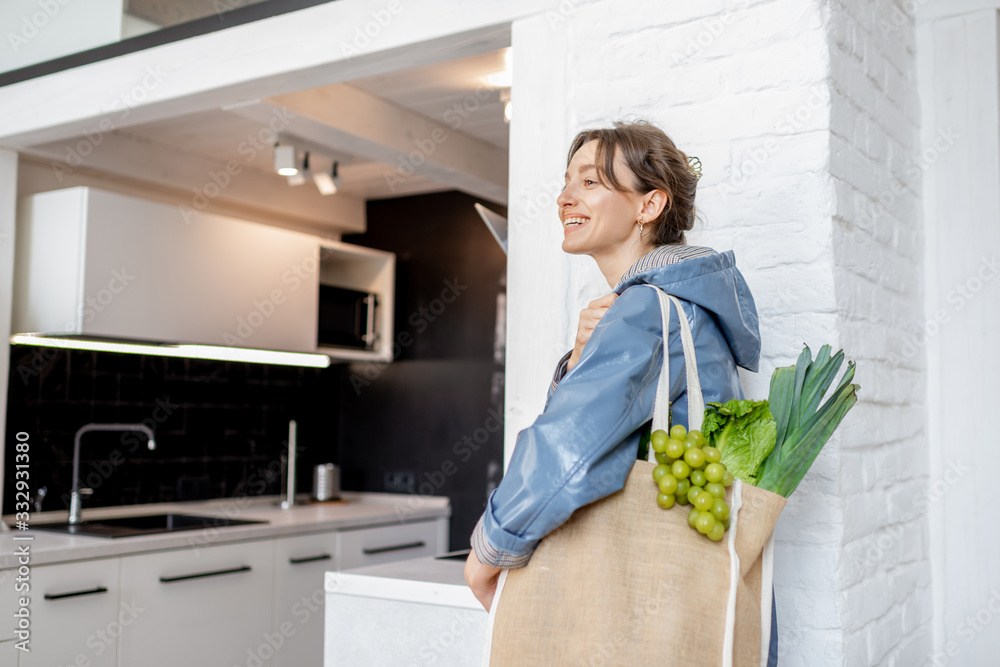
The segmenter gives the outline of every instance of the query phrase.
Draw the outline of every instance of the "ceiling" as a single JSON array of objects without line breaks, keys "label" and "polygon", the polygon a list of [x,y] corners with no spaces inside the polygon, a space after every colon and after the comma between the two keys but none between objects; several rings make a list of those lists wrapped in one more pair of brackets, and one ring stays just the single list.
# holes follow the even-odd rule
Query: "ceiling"
[{"label": "ceiling", "polygon": [[460,122],[460,130],[507,150],[508,146],[508,125],[504,121],[504,103],[500,98],[501,89],[484,84],[487,75],[500,72],[506,68],[505,56],[506,48],[484,54],[386,74],[353,81],[353,85],[397,104],[454,127],[455,123]]},{"label": "ceiling", "polygon": [[[404,110],[416,113],[444,126],[451,132],[469,135],[506,152],[508,145],[508,125],[504,119],[504,103],[501,99],[501,89],[483,84],[487,75],[502,71],[505,67],[505,48],[496,51],[456,60],[442,62],[353,81],[349,85],[372,94]],[[284,178],[275,174],[270,150],[256,151],[251,158],[247,140],[257,136],[262,128],[261,120],[243,115],[239,106],[227,110],[218,109],[130,127],[117,133],[164,149],[192,153],[224,163],[233,160],[266,174],[273,175],[276,183],[286,186]],[[390,188],[385,177],[387,167],[397,166],[376,162],[361,155],[352,155],[343,146],[333,145],[316,146],[312,141],[314,149],[328,148],[330,157],[341,158],[342,193],[369,199],[377,199],[417,193],[452,189],[452,184],[434,180],[417,172],[406,176],[405,188]],[[283,132],[293,136],[303,134],[296,131],[297,123],[293,117]]]},{"label": "ceiling", "polygon": [[[113,177],[186,193],[203,190],[210,177],[236,161],[241,175],[211,203],[275,211],[305,223],[337,227],[334,200],[344,196],[354,202],[453,189],[462,190],[488,201],[506,203],[508,126],[504,119],[505,89],[486,82],[487,76],[504,71],[507,48],[272,98],[241,102],[219,109],[198,112],[114,130],[85,165],[99,177]],[[321,167],[336,159],[342,184],[337,194],[322,198],[310,180],[295,188],[274,171],[271,127],[279,130],[279,138],[311,151],[310,163]],[[37,158],[60,160],[65,154],[65,143],[55,142],[30,149]]]}]

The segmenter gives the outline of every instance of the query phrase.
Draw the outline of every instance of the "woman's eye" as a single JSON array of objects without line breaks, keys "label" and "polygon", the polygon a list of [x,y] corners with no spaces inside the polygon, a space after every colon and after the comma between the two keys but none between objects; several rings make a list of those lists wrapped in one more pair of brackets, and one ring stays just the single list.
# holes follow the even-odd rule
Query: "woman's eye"
[{"label": "woman's eye", "polygon": [[593,185],[597,182],[591,179],[585,179],[584,182],[585,185]]}]

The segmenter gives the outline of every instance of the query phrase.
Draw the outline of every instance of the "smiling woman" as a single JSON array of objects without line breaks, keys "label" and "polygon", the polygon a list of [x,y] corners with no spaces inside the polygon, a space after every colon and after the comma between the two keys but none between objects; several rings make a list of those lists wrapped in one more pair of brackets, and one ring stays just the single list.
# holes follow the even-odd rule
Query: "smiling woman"
[{"label": "smiling woman", "polygon": [[[709,248],[686,245],[685,234],[695,223],[694,199],[700,173],[662,130],[641,121],[580,132],[571,144],[564,188],[557,201],[564,234],[563,251],[592,256],[614,291],[592,302],[582,311],[574,349],[561,359],[544,410],[532,425],[520,432],[506,474],[490,498],[471,539],[473,548],[466,565],[467,582],[487,610],[492,604],[501,568],[523,568],[542,539],[569,519],[576,510],[622,489],[650,420],[666,335],[670,359],[670,412],[673,425],[689,423],[683,353],[676,316],[665,332],[658,300],[653,290],[628,288],[650,284],[678,298],[691,329],[706,403],[744,397],[736,367],[756,371],[761,348],[755,305],[731,250],[720,254]],[[776,633],[772,631],[770,659],[776,661]]]}]

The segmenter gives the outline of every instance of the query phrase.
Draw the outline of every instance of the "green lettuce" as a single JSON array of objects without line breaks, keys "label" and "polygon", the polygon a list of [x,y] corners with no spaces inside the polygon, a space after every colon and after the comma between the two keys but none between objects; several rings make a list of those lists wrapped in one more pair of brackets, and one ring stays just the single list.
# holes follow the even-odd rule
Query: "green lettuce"
[{"label": "green lettuce", "polygon": [[735,399],[724,403],[708,403],[706,407],[702,430],[709,443],[721,451],[722,462],[733,475],[750,484],[755,484],[762,470],[764,462],[774,449],[777,431],[777,424],[770,411],[768,401],[739,400]]}]

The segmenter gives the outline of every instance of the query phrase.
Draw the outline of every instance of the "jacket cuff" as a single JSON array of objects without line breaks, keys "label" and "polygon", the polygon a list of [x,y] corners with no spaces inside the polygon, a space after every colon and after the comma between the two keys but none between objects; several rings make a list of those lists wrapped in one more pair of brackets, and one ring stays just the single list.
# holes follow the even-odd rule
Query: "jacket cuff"
[{"label": "jacket cuff", "polygon": [[503,551],[493,546],[487,538],[485,533],[484,524],[485,515],[482,515],[477,523],[471,537],[471,546],[477,557],[481,563],[495,567],[507,569],[515,569],[525,567],[533,554],[533,550],[523,554],[519,555]]},{"label": "jacket cuff", "polygon": [[572,354],[573,350],[569,350],[558,362],[555,373],[553,377],[549,393],[551,395],[557,388],[558,384],[567,372],[567,364]]}]

